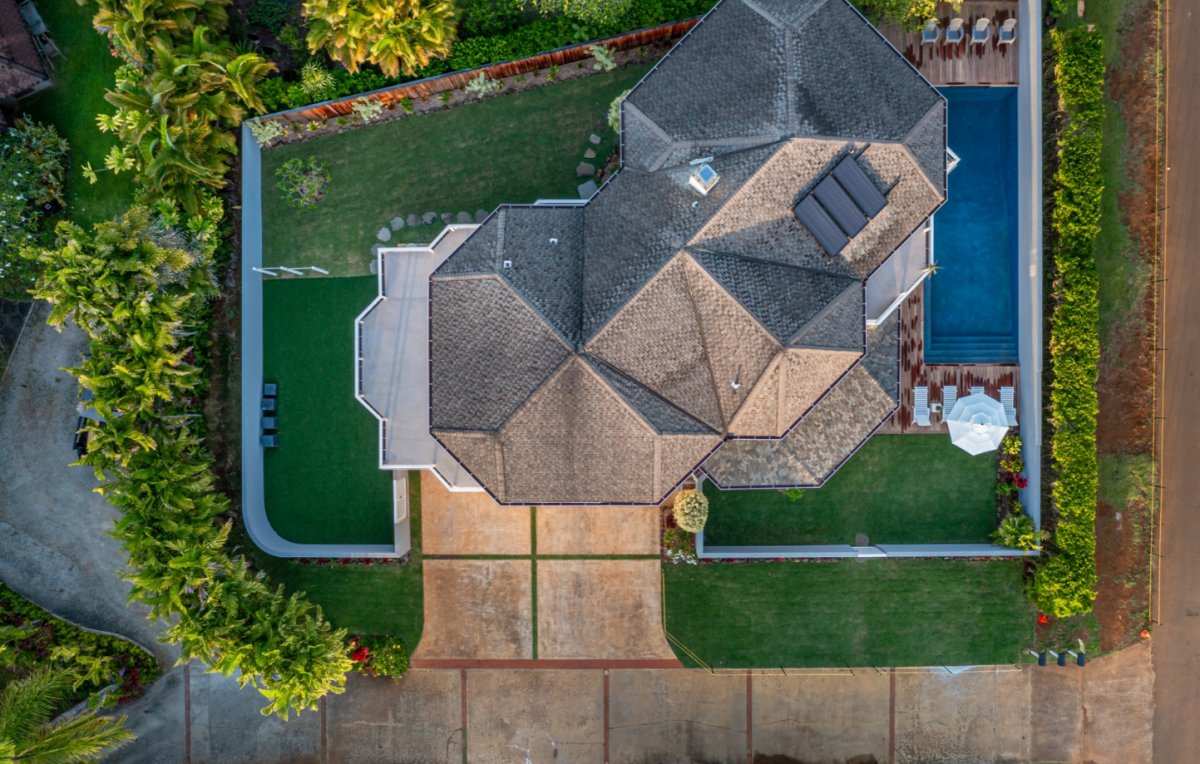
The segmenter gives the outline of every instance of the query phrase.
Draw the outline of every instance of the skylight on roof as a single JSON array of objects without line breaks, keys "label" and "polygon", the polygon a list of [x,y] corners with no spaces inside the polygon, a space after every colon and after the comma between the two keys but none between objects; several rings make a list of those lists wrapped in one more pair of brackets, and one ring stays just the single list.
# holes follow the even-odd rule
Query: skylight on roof
[{"label": "skylight on roof", "polygon": [[720,176],[709,164],[705,163],[695,168],[692,172],[689,178],[689,185],[703,195],[706,195],[716,184]]}]

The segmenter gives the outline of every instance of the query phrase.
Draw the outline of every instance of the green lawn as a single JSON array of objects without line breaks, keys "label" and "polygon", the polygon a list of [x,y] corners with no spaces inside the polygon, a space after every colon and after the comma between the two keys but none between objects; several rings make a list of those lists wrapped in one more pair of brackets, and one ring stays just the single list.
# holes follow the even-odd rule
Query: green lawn
[{"label": "green lawn", "polygon": [[268,573],[273,583],[283,584],[288,592],[305,591],[309,600],[321,606],[333,625],[361,635],[388,635],[400,637],[411,652],[418,645],[423,625],[423,592],[421,542],[420,473],[412,472],[409,477],[409,508],[411,517],[412,551],[408,565],[306,565],[256,552],[255,563]]},{"label": "green lawn", "polygon": [[704,487],[711,504],[704,541],[712,545],[853,544],[857,533],[867,534],[870,544],[988,542],[988,535],[995,527],[995,453],[973,457],[951,444],[946,435],[875,435],[822,488],[805,490],[797,500],[777,490],[719,491],[709,482]]},{"label": "green lawn", "polygon": [[711,667],[805,667],[967,665],[1017,662],[1022,649],[1032,643],[1035,615],[1023,593],[1021,561],[979,561],[878,559],[859,561],[685,565],[664,565],[664,579],[668,632],[688,649],[673,645],[684,664],[697,665],[688,650]]},{"label": "green lawn", "polygon": [[[589,148],[596,149],[598,165],[611,152],[615,137],[606,124],[607,109],[614,97],[637,82],[649,66],[635,66],[449,109],[271,149],[263,153],[264,263],[320,265],[338,275],[367,274],[377,230],[397,215],[489,210],[502,203],[530,203],[539,198],[576,198],[579,181],[574,170]],[[287,205],[275,187],[275,172],[286,160],[313,156],[325,162],[331,173],[330,187],[315,209],[304,212]],[[427,242],[442,228],[441,224],[402,229],[391,242]],[[604,138],[599,146],[591,146],[587,139],[594,133]]]},{"label": "green lawn", "polygon": [[393,540],[391,474],[378,468],[378,421],[353,397],[354,319],[378,293],[375,277],[333,278],[308,278],[267,281],[264,285],[264,380],[279,383],[278,427],[280,447],[267,451],[265,461],[265,501],[271,524],[284,538],[301,543],[389,543]]},{"label": "green lawn", "polygon": [[94,4],[81,5],[75,0],[37,0],[37,8],[64,56],[55,60],[54,87],[21,102],[21,108],[38,121],[53,124],[68,141],[71,148],[71,170],[68,181],[68,215],[80,223],[89,223],[110,218],[124,211],[132,199],[131,174],[117,176],[101,172],[97,185],[89,185],[79,170],[88,161],[96,169],[103,168],[103,158],[116,139],[100,133],[96,125],[96,114],[114,111],[104,99],[105,92],[114,86],[114,74],[119,62],[109,52],[107,40],[93,29],[91,19],[95,12]]}]

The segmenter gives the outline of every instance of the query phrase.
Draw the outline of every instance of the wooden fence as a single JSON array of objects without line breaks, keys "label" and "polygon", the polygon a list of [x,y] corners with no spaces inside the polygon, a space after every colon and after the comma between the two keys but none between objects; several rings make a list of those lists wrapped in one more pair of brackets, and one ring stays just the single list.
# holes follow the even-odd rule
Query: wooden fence
[{"label": "wooden fence", "polygon": [[614,37],[571,45],[515,61],[506,61],[472,70],[463,70],[401,84],[360,95],[348,96],[337,100],[299,108],[269,116],[263,119],[297,123],[322,120],[351,114],[353,102],[366,98],[389,106],[407,99],[422,99],[465,87],[481,73],[494,80],[524,74],[542,69],[575,63],[591,57],[591,46],[602,45],[615,50],[624,50],[649,44],[674,40],[685,35],[699,20],[690,19],[631,32]]}]

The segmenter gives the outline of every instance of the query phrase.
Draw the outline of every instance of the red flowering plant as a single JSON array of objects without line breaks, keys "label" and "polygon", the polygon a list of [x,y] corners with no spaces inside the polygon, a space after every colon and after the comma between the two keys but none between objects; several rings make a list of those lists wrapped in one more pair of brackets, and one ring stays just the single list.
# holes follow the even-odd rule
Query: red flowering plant
[{"label": "red flowering plant", "polygon": [[1024,464],[1021,452],[1022,442],[1018,435],[1006,435],[999,446],[995,492],[996,498],[996,516],[998,524],[1002,524],[1006,519],[1022,513],[1023,508],[1017,496],[1019,490],[1028,486],[1028,480],[1023,474]]},{"label": "red flowering plant", "polygon": [[388,637],[379,637],[372,648],[362,637],[354,636],[349,641],[350,658],[356,670],[368,676],[383,676],[397,679],[406,673],[409,667],[408,653],[402,642]]}]

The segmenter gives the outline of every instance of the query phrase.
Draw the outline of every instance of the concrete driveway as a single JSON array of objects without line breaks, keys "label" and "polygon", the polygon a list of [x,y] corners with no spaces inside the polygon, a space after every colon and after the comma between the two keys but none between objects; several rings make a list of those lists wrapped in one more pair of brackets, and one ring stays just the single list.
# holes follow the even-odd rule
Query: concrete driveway
[{"label": "concrete driveway", "polygon": [[751,753],[791,762],[1147,762],[1151,741],[1153,687],[1149,647],[1141,645],[1078,668],[985,669],[954,675],[943,670],[722,673],[677,669],[416,669],[397,683],[352,676],[345,694],[328,697],[322,708],[285,724],[257,713],[263,701],[253,690],[238,690],[232,679],[202,673],[198,667],[174,670],[144,698],[126,708],[138,740],[112,759],[135,764],[146,762],[497,762],[562,764],[608,762],[747,762]]},{"label": "concrete driveway", "polygon": [[78,392],[74,379],[60,368],[77,364],[87,344],[82,333],[72,328],[60,333],[44,324],[50,306],[37,302],[17,344],[0,387],[0,579],[25,596],[57,614],[88,627],[122,634],[153,650],[160,661],[173,662],[177,649],[157,643],[155,637],[162,627],[148,622],[143,607],[128,604],[129,585],[118,576],[127,561],[117,541],[107,535],[118,512],[92,489],[97,485],[89,468],[67,466],[76,458],[72,446]]}]

